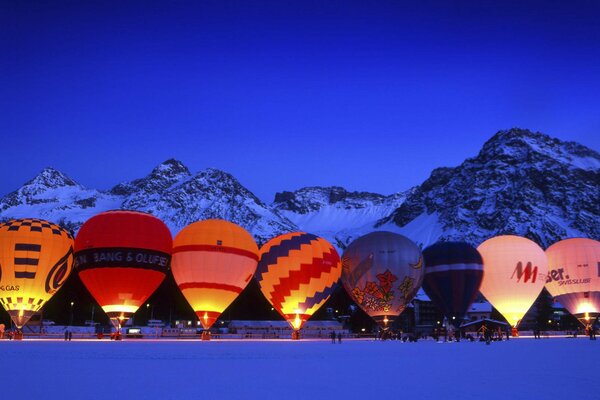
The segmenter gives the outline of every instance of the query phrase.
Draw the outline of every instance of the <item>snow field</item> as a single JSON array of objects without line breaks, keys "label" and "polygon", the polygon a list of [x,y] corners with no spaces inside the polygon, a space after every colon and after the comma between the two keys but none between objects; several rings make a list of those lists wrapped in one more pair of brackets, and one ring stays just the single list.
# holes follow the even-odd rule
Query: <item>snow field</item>
[{"label": "snow field", "polygon": [[310,341],[252,341],[214,340],[210,342],[165,340],[85,341],[68,342],[48,340],[0,341],[0,352],[4,368],[0,378],[1,393],[27,399],[106,399],[114,396],[121,399],[367,399],[383,398],[446,399],[541,399],[600,398],[598,343],[584,338],[574,339],[518,339],[487,345],[479,342],[441,343],[422,341],[416,343],[384,342],[369,340],[346,340],[341,344],[331,344],[328,340]]}]

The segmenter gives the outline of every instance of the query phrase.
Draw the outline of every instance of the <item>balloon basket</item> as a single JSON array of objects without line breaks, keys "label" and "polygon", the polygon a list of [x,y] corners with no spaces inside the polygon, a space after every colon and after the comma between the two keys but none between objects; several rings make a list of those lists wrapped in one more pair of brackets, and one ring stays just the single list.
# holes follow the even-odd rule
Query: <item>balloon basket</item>
[{"label": "balloon basket", "polygon": [[292,334],[291,339],[294,340],[299,340],[300,338],[300,331],[298,330],[296,330],[292,332]]},{"label": "balloon basket", "polygon": [[210,331],[206,331],[206,330],[202,332],[201,336],[201,340],[204,341],[210,341],[211,339],[211,335]]},{"label": "balloon basket", "polygon": [[16,331],[14,334],[14,335],[13,339],[16,340],[23,340],[23,332],[21,331]]},{"label": "balloon basket", "polygon": [[519,333],[517,328],[515,327],[514,326],[511,330],[511,336],[514,337],[519,337]]}]

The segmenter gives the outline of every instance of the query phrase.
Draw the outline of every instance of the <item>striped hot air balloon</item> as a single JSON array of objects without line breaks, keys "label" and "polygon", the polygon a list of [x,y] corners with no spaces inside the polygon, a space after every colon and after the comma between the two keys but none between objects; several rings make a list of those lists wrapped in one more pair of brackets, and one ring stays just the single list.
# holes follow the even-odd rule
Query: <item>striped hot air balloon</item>
[{"label": "striped hot air balloon", "polygon": [[299,331],[303,325],[327,300],[334,290],[341,275],[341,264],[339,256],[334,247],[326,240],[312,234],[301,232],[282,234],[268,242],[260,250],[260,261],[256,272],[256,276],[262,292],[267,299],[291,326],[294,331],[293,338],[299,338]]},{"label": "striped hot air balloon", "polygon": [[[183,294],[197,315],[206,333],[221,314],[235,299],[247,285],[255,272],[258,260],[258,248],[251,234],[241,227],[228,221],[213,219],[193,223],[187,226],[175,237],[173,251],[172,270],[175,280]],[[203,339],[209,339],[208,335],[204,334]]]},{"label": "striped hot air balloon", "polygon": [[10,315],[17,328],[21,329],[34,314],[40,311],[42,307],[62,286],[72,271],[73,259],[73,240],[70,233],[52,222],[33,218],[15,219],[0,225],[0,302]]},{"label": "striped hot air balloon", "polygon": [[459,327],[465,316],[467,311],[477,296],[483,278],[484,270],[482,257],[474,247],[464,242],[438,242],[422,251],[425,263],[425,276],[422,288],[429,297],[442,311],[450,323]]},{"label": "striped hot air balloon", "polygon": [[169,268],[172,245],[172,236],[166,225],[159,219],[149,214],[136,211],[123,211],[119,210],[101,213],[91,218],[82,225],[75,239],[75,261],[79,276],[85,286],[109,317],[114,326],[118,329],[129,319],[159,286],[165,278]]}]

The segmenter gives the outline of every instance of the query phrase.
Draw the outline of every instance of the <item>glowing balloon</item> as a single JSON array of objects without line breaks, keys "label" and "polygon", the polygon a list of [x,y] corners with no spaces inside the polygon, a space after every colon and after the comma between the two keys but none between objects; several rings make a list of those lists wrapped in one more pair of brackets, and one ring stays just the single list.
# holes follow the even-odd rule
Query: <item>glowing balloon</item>
[{"label": "glowing balloon", "polygon": [[573,238],[560,241],[549,247],[545,252],[548,258],[549,270],[546,282],[546,287],[550,294],[586,326],[594,322],[600,313],[600,242],[591,239],[581,238]]},{"label": "glowing balloon", "polygon": [[212,219],[193,223],[187,226],[175,236],[173,252],[172,269],[175,280],[183,294],[197,315],[204,329],[208,330],[214,323],[225,309],[231,304],[247,285],[255,272],[258,261],[258,248],[251,234],[241,227],[228,221]]},{"label": "glowing balloon", "polygon": [[356,303],[384,329],[388,328],[395,318],[401,314],[409,303],[413,299],[422,283],[424,277],[423,258],[418,246],[409,239],[401,235],[389,232],[380,231],[367,234],[353,241],[345,250],[342,257],[343,270],[342,282],[347,292]]},{"label": "glowing balloon", "polygon": [[485,272],[480,290],[486,298],[506,319],[513,327],[517,327],[523,317],[537,298],[544,287],[547,273],[547,258],[543,250],[534,242],[524,237],[509,235],[503,235],[486,240],[477,249],[483,257]]},{"label": "glowing balloon", "polygon": [[423,290],[454,326],[459,327],[465,317],[466,313],[478,294],[484,274],[484,269],[482,257],[476,249],[467,243],[459,242],[438,242],[422,251],[425,262],[425,276],[423,284]]},{"label": "glowing balloon", "polygon": [[0,224],[0,302],[7,311],[17,328],[21,329],[34,314],[40,311],[42,307],[64,284],[71,272],[73,264],[73,240],[70,233],[52,222],[33,218],[17,219]]},{"label": "glowing balloon", "polygon": [[88,290],[109,317],[114,326],[118,328],[126,322],[158,287],[164,279],[168,270],[171,256],[172,238],[170,231],[162,221],[150,214],[134,211],[107,211],[99,214],[91,218],[82,225],[75,239],[75,263],[80,278]]},{"label": "glowing balloon", "polygon": [[335,285],[341,274],[341,265],[338,253],[332,245],[324,239],[308,233],[298,232],[281,235],[267,242],[260,250],[261,258],[256,272],[256,276],[262,292],[275,309],[281,314],[294,330],[297,338],[297,332],[303,325],[327,300],[335,289]]}]

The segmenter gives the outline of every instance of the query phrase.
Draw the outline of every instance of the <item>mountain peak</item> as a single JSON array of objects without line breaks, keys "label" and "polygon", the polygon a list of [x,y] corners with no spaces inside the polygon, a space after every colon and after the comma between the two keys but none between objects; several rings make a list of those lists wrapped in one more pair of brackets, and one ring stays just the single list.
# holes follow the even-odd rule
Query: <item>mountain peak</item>
[{"label": "mountain peak", "polygon": [[24,186],[36,186],[48,188],[53,188],[71,186],[79,186],[79,184],[69,177],[63,173],[56,169],[52,167],[46,167],[36,176],[32,179],[30,181],[26,182]]},{"label": "mountain peak", "polygon": [[562,141],[542,133],[519,128],[513,128],[499,131],[486,142],[476,158],[467,160],[485,163],[503,162],[513,164],[534,165],[538,163],[552,161],[572,169],[580,169],[593,171],[600,169],[600,153],[576,142]]},{"label": "mountain peak", "polygon": [[192,176],[189,170],[181,161],[171,158],[156,166],[146,177],[133,180],[133,181],[121,183],[112,188],[110,192],[116,195],[130,195],[134,193],[140,193],[144,196],[164,191],[173,185]]},{"label": "mountain peak", "polygon": [[187,176],[191,175],[189,169],[180,161],[176,159],[172,158],[163,162],[157,166],[153,169],[150,175],[176,176],[186,175]]}]

